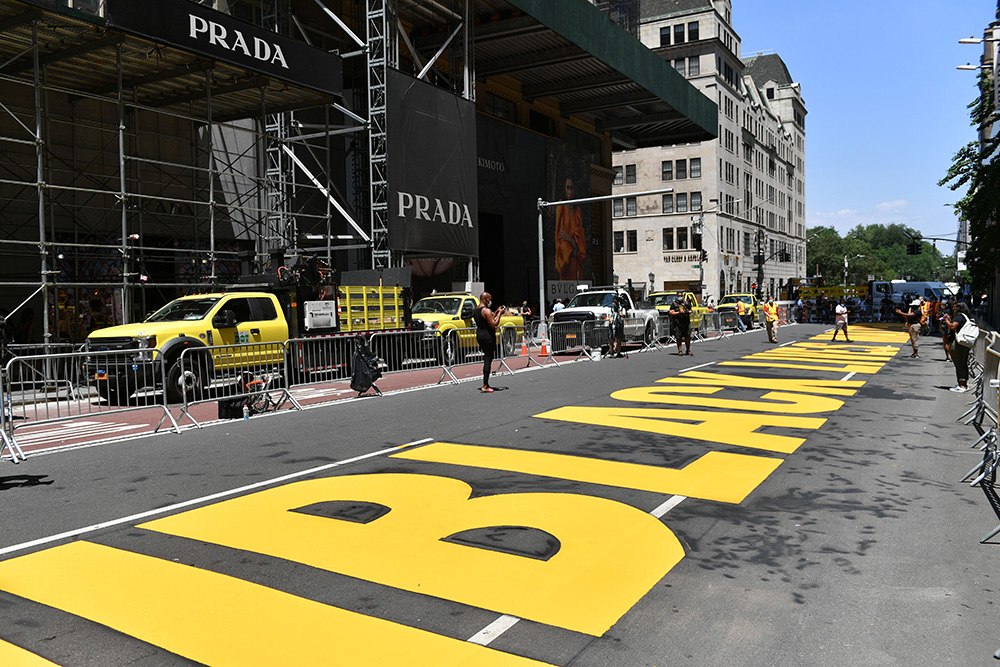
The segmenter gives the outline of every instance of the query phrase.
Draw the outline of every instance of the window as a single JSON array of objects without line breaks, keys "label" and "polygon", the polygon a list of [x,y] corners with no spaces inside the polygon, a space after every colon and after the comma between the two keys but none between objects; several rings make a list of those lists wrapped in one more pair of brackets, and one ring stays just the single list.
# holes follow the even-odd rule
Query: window
[{"label": "window", "polygon": [[626,252],[637,252],[637,230],[626,230]]},{"label": "window", "polygon": [[668,181],[673,180],[673,162],[668,160],[661,162],[661,177],[663,181]]},{"label": "window", "polygon": [[690,195],[690,211],[702,211],[702,199],[701,192],[691,192]]},{"label": "window", "polygon": [[662,251],[672,251],[674,248],[674,232],[673,228],[662,228]]},{"label": "window", "polygon": [[774,99],[774,88],[768,88],[767,87],[766,92],[767,99]]},{"label": "window", "polygon": [[701,178],[701,158],[690,158],[690,178]]},{"label": "window", "polygon": [[688,228],[684,227],[676,228],[676,250],[688,250]]},{"label": "window", "polygon": [[664,194],[662,197],[662,213],[668,214],[673,212],[673,194]]},{"label": "window", "polygon": [[237,323],[240,323],[254,320],[251,314],[250,298],[235,298],[225,302],[221,310],[231,310],[235,315]]},{"label": "window", "polygon": [[615,231],[613,234],[613,247],[615,253],[620,253],[624,251],[624,231]]},{"label": "window", "polygon": [[676,160],[676,179],[687,179],[687,160]]},{"label": "window", "polygon": [[624,217],[624,199],[614,199],[613,202],[613,217]]},{"label": "window", "polygon": [[625,165],[625,184],[635,184],[637,179],[636,172],[636,164],[631,164],[629,165]]},{"label": "window", "polygon": [[264,321],[276,320],[278,316],[273,302],[270,298],[260,297],[251,298],[252,305],[256,310],[255,320]]},{"label": "window", "polygon": [[626,216],[635,216],[637,213],[637,205],[635,197],[627,197],[626,200]]},{"label": "window", "polygon": [[697,56],[693,56],[688,59],[688,77],[696,77],[700,75],[700,58]]},{"label": "window", "polygon": [[671,32],[671,27],[661,27],[659,33],[660,31],[660,47],[670,46],[671,42],[670,38]]},{"label": "window", "polygon": [[676,196],[676,212],[681,213],[687,212],[687,193],[678,193]]},{"label": "window", "polygon": [[615,185],[621,185],[624,183],[623,170],[623,166],[614,166],[615,175],[613,183]]},{"label": "window", "polygon": [[689,22],[687,25],[688,37],[688,41],[699,41],[699,24],[696,20],[696,22]]},{"label": "window", "polygon": [[685,41],[685,36],[684,27],[683,23],[678,25],[674,26],[674,44],[683,44]]},{"label": "window", "polygon": [[485,102],[485,109],[486,113],[505,120],[517,120],[517,105],[512,101],[494,94],[487,92]]}]

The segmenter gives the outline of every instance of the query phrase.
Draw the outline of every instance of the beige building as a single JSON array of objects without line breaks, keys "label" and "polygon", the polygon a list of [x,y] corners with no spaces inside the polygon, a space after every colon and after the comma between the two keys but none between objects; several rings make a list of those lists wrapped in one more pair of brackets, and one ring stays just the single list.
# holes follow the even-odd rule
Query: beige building
[{"label": "beige building", "polygon": [[[613,162],[616,173],[613,213],[614,272],[621,283],[648,284],[652,290],[685,289],[718,300],[723,294],[758,289],[763,296],[777,295],[790,278],[805,276],[805,106],[800,89],[777,54],[758,54],[748,58],[741,57],[739,36],[733,28],[731,0],[646,0],[638,3],[638,36],[644,44],[673,65],[698,89],[719,105],[719,136],[713,141],[615,152]],[[668,194],[637,196],[630,195],[665,188],[674,189]]]}]

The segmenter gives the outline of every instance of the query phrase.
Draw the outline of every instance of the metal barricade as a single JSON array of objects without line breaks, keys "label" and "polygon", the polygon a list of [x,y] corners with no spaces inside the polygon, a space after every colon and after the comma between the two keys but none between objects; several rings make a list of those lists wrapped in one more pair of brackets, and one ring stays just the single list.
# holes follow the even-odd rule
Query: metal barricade
[{"label": "metal barricade", "polygon": [[656,326],[655,321],[640,317],[626,317],[624,320],[624,327],[625,341],[626,345],[631,344],[638,344],[641,346],[638,351],[641,352],[654,349],[654,343],[656,336]]},{"label": "metal barricade", "polygon": [[[88,351],[14,357],[6,363],[0,376],[3,406],[0,410],[0,429],[3,433],[3,449],[7,450],[15,461],[24,457],[16,437],[18,428],[109,414],[150,409],[161,409],[163,413],[153,432],[158,431],[167,419],[177,433],[181,430],[169,410],[164,395],[160,390],[165,386],[166,372],[162,354],[156,349],[136,349],[120,351]],[[37,368],[60,368],[63,376],[56,385],[45,382],[14,382],[12,378],[32,376]]]},{"label": "metal barricade", "polygon": [[[414,370],[431,369],[441,369],[442,373],[438,383],[449,377],[456,383],[458,379],[450,372],[450,366],[455,363],[458,346],[451,343],[448,335],[442,336],[431,330],[411,331],[379,332],[372,336],[369,345],[385,367],[384,372],[391,373]],[[449,347],[446,355],[445,342],[449,342]]]},{"label": "metal barricade", "polygon": [[656,345],[663,348],[675,342],[672,329],[672,320],[667,313],[659,312],[656,322]]},{"label": "metal barricade", "polygon": [[286,343],[253,343],[220,346],[189,348],[182,351],[177,366],[172,368],[167,380],[182,396],[181,418],[185,416],[200,428],[200,423],[191,415],[190,408],[198,404],[223,401],[250,401],[266,395],[278,410],[288,401],[295,409],[302,410],[300,405],[289,392],[288,366],[285,362]]},{"label": "metal barricade", "polygon": [[[472,328],[453,329],[440,333],[439,337],[441,365],[454,382],[459,381],[450,370],[456,366],[483,363],[484,356],[477,339],[478,328]],[[497,333],[495,361],[500,361],[500,369],[505,369],[509,373],[513,374],[513,370],[506,364],[506,358],[514,356],[517,346],[517,327],[502,327]]]},{"label": "metal barricade", "polygon": [[[590,357],[588,350],[596,345],[600,350],[602,337],[594,327],[594,322],[574,321],[552,322],[549,326],[550,354],[577,352],[577,358]],[[607,328],[605,325],[603,337],[604,345],[607,345],[608,338],[607,333]],[[588,325],[589,339],[585,332],[585,325]]]},{"label": "metal barricade", "polygon": [[12,389],[16,392],[24,388],[32,387],[37,389],[43,386],[52,391],[60,387],[70,388],[72,386],[68,381],[72,372],[67,366],[70,362],[69,357],[52,357],[57,354],[68,354],[80,351],[81,345],[70,343],[40,343],[38,344],[7,344],[6,349],[9,356],[24,358],[30,357],[35,361],[16,366],[16,376],[10,378]]},{"label": "metal barricade", "polygon": [[327,336],[290,339],[284,343],[284,354],[289,389],[298,386],[334,382],[351,377],[351,363],[353,352],[353,336],[344,336]]}]

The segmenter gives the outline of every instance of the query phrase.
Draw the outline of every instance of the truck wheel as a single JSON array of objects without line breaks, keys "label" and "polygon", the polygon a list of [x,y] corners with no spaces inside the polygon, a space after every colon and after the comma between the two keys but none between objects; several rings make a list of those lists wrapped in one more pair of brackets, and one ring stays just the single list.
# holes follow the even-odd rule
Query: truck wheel
[{"label": "truck wheel", "polygon": [[647,322],[645,329],[644,336],[644,342],[646,346],[650,346],[653,344],[654,334],[654,328],[652,322]]},{"label": "truck wheel", "polygon": [[503,357],[511,357],[516,355],[516,336],[515,331],[511,328],[506,328],[502,333],[501,338]]},{"label": "truck wheel", "polygon": [[168,368],[165,389],[168,402],[173,403],[180,403],[184,401],[185,391],[189,400],[198,400],[202,397],[206,383],[206,378],[199,377],[199,373],[197,367],[185,369],[182,373],[179,359]]}]

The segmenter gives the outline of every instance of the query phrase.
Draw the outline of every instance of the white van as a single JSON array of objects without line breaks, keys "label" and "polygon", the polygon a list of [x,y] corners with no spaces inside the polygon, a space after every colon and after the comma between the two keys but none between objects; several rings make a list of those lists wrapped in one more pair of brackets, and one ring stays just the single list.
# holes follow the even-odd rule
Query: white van
[{"label": "white van", "polygon": [[939,301],[955,298],[955,294],[942,282],[936,281],[913,281],[909,282],[896,282],[892,283],[892,297],[895,303],[902,303],[905,298],[911,298],[923,297],[928,300],[934,298]]}]

